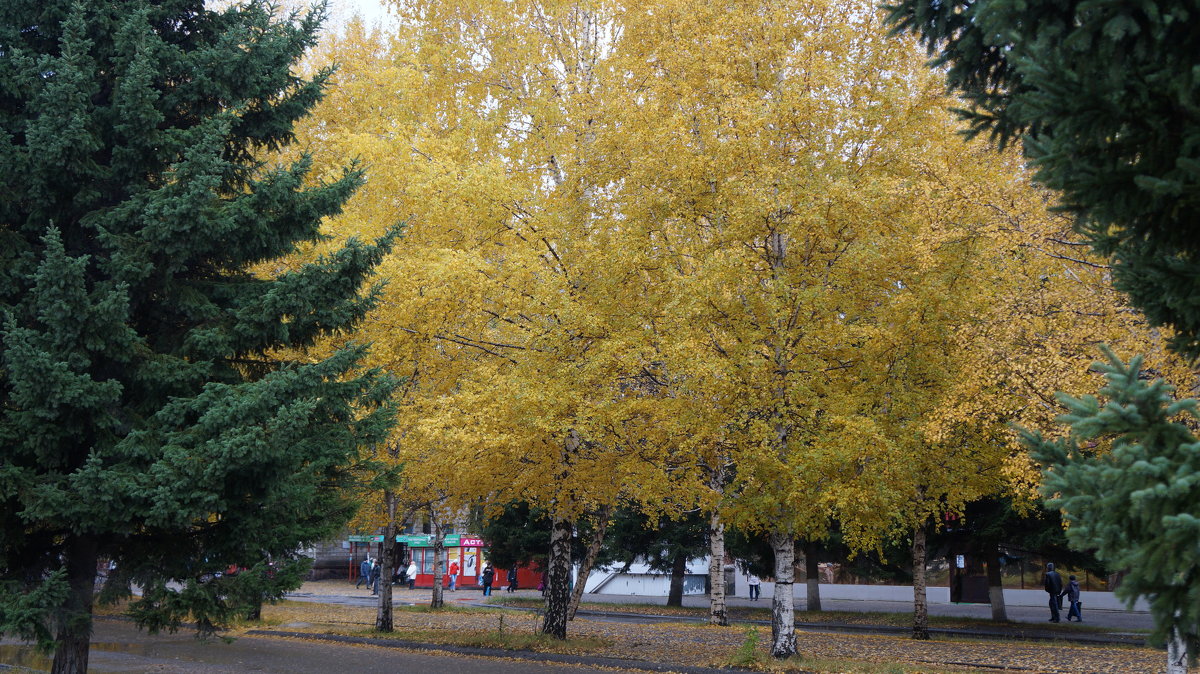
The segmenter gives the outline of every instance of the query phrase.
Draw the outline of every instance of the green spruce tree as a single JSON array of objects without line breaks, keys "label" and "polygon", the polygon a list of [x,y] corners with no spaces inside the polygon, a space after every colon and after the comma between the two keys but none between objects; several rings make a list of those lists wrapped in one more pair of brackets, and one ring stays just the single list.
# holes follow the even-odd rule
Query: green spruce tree
[{"label": "green spruce tree", "polygon": [[263,279],[250,269],[319,239],[319,220],[337,212],[363,177],[355,170],[320,186],[305,187],[306,160],[279,167],[261,159],[291,141],[291,125],[316,103],[330,73],[301,80],[290,69],[315,40],[322,12],[273,19],[273,8],[256,1],[215,12],[199,0],[13,0],[0,3],[0,485],[0,629],[55,649],[54,672],[85,672],[98,561],[113,560],[117,571],[109,590],[134,584],[144,591],[133,612],[144,627],[175,629],[186,616],[208,628],[247,610],[204,579],[232,564],[253,568],[268,556],[281,563],[296,556],[297,547],[328,535],[350,515],[345,466],[386,432],[388,380],[355,370],[363,348],[349,347],[317,362],[287,359],[319,338],[349,328],[372,306],[374,294],[361,289],[392,240],[350,245],[298,270]]},{"label": "green spruce tree", "polygon": [[605,545],[607,558],[619,563],[622,571],[639,559],[646,564],[652,572],[671,574],[666,606],[682,606],[687,565],[690,560],[701,558],[708,554],[708,519],[704,514],[694,511],[685,513],[674,519],[662,513],[651,517],[634,505],[626,505],[616,509],[608,533]]},{"label": "green spruce tree", "polygon": [[[1187,357],[1200,358],[1200,236],[1195,232],[1200,193],[1200,55],[1192,46],[1200,42],[1200,7],[1190,0],[1148,0],[1141,2],[1090,2],[1051,0],[901,0],[888,10],[896,31],[915,33],[935,57],[932,66],[944,69],[949,89],[964,99],[962,114],[974,133],[987,133],[1001,145],[1019,140],[1043,184],[1061,192],[1062,207],[1076,215],[1076,230],[1112,263],[1114,286],[1125,292],[1153,325],[1171,327],[1170,347]],[[1186,472],[1138,472],[1148,480],[1143,488],[1178,495],[1147,511],[1140,491],[1116,491],[1108,502],[1112,510],[1071,511],[1086,501],[1062,501],[1066,516],[1077,528],[1072,540],[1081,548],[1103,547],[1103,540],[1085,540],[1085,535],[1121,535],[1133,541],[1156,541],[1132,546],[1142,554],[1171,543],[1178,518],[1193,517],[1200,490]],[[1162,577],[1181,578],[1194,585],[1194,539],[1179,556],[1123,557],[1131,566],[1124,586],[1127,599],[1145,591],[1157,607],[1174,603],[1175,590],[1163,590]],[[1197,439],[1183,427],[1157,438],[1165,428],[1151,417],[1129,416],[1120,436],[1139,439],[1146,464],[1182,467]],[[1168,671],[1181,671],[1184,641],[1194,639],[1200,620],[1196,612],[1156,609],[1159,636],[1172,636]],[[1045,455],[1048,461],[1082,461],[1078,471],[1063,464],[1046,465],[1050,474],[1058,469],[1076,477],[1079,493],[1100,494],[1111,478],[1077,454]],[[1075,409],[1068,417],[1077,435],[1091,437],[1094,420]],[[1111,367],[1126,371],[1114,357]],[[1169,565],[1151,569],[1147,561]]]},{"label": "green spruce tree", "polygon": [[1055,0],[903,0],[890,8],[890,18],[897,30],[915,33],[935,56],[934,65],[945,70],[949,88],[966,102],[961,112],[975,133],[986,132],[1001,144],[1020,139],[1042,183],[1061,192],[1062,206],[1078,215],[1077,230],[1103,254],[1113,259],[1114,282],[1155,325],[1172,327],[1174,348],[1192,357],[1200,356],[1200,238],[1196,232],[1200,193],[1200,52],[1190,46],[1200,43],[1200,6],[1190,0],[1149,0],[1141,2],[1086,2]]},{"label": "green spruce tree", "polygon": [[1050,442],[1037,433],[1025,432],[1022,439],[1047,470],[1041,490],[1049,506],[1063,510],[1068,540],[1079,547],[1095,548],[1096,556],[1110,568],[1131,570],[1115,593],[1128,602],[1147,596],[1155,619],[1154,641],[1183,640],[1194,659],[1200,640],[1200,444],[1194,432],[1198,417],[1196,400],[1173,401],[1170,386],[1160,380],[1150,380],[1140,377],[1141,357],[1126,365],[1106,350],[1110,362],[1095,364],[1109,382],[1099,391],[1104,398],[1059,396],[1070,412],[1061,419],[1072,427],[1070,437]]}]

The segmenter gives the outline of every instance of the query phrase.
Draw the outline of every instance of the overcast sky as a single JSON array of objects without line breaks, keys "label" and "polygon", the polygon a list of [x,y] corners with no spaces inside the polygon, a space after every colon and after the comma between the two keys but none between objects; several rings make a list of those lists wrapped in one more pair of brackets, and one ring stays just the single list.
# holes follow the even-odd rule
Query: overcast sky
[{"label": "overcast sky", "polygon": [[368,24],[381,20],[387,15],[383,7],[383,0],[330,0],[331,17],[333,21],[338,22],[344,21],[357,12],[362,15]]}]

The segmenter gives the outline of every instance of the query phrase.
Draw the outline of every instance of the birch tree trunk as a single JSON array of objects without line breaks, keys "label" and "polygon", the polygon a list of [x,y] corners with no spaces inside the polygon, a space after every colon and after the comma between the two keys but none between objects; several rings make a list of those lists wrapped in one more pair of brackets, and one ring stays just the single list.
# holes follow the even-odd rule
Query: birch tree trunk
[{"label": "birch tree trunk", "polygon": [[772,604],[772,656],[776,658],[787,658],[797,653],[796,644],[793,586],[794,576],[794,538],[790,531],[775,531],[770,534],[770,541],[775,557],[775,583]]},{"label": "birch tree trunk", "polygon": [[926,535],[924,522],[915,528],[912,549],[914,597],[913,640],[926,640],[930,638],[928,630],[928,610],[926,586]]},{"label": "birch tree trunk", "polygon": [[1008,620],[1003,590],[1003,583],[998,546],[993,543],[989,543],[987,549],[986,566],[989,590],[989,598],[991,607],[992,619],[996,621],[1006,622]]},{"label": "birch tree trunk", "polygon": [[546,609],[541,633],[560,639],[565,639],[570,600],[569,590],[571,563],[571,542],[573,527],[571,522],[556,515],[553,520],[550,544],[550,556],[547,570]]},{"label": "birch tree trunk", "polygon": [[387,519],[380,558],[379,577],[377,582],[379,586],[379,601],[375,626],[376,630],[382,632],[392,632],[394,628],[392,597],[392,580],[396,560],[394,558],[396,521],[395,523],[396,501],[396,494],[391,490],[387,488],[384,492],[384,500],[387,513]]},{"label": "birch tree trunk", "polygon": [[709,621],[711,625],[728,626],[728,615],[726,603],[726,593],[724,567],[725,547],[725,526],[721,520],[719,511],[714,510],[711,516],[708,530],[710,547],[710,564],[709,568],[710,588],[710,614]]},{"label": "birch tree trunk", "polygon": [[96,570],[98,558],[98,546],[95,540],[86,536],[72,536],[66,547],[66,568],[69,596],[57,627],[57,644],[51,670],[53,674],[85,674],[88,668],[93,604],[94,600]]},{"label": "birch tree trunk", "polygon": [[815,541],[805,541],[804,547],[805,551],[806,611],[822,611],[819,585],[820,581],[817,551],[819,547]]},{"label": "birch tree trunk", "polygon": [[568,611],[567,620],[573,620],[580,604],[585,588],[587,579],[589,576],[601,549],[611,515],[612,507],[609,503],[600,507],[593,535],[586,551],[580,567],[578,581],[572,589]]},{"label": "birch tree trunk", "polygon": [[431,608],[437,609],[442,607],[444,603],[444,598],[442,584],[445,566],[444,529],[434,507],[429,507],[429,513],[434,535],[433,546],[435,558],[434,569],[434,583],[432,591]]},{"label": "birch tree trunk", "polygon": [[1177,631],[1174,631],[1168,641],[1167,662],[1166,674],[1186,674],[1188,670],[1187,644]]}]

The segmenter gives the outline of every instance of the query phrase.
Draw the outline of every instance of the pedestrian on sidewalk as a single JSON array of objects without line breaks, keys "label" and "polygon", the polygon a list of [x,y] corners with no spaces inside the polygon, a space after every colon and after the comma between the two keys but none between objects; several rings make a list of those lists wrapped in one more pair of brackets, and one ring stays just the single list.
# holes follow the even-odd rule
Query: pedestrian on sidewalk
[{"label": "pedestrian on sidewalk", "polygon": [[1080,588],[1075,575],[1070,575],[1068,584],[1064,593],[1066,595],[1069,606],[1067,620],[1069,623],[1074,615],[1078,622],[1082,622],[1081,611]]},{"label": "pedestrian on sidewalk", "polygon": [[448,583],[448,589],[451,591],[456,591],[457,579],[460,569],[459,565],[457,561],[451,561],[448,570],[448,574],[449,578]]},{"label": "pedestrian on sidewalk", "polygon": [[371,561],[370,557],[366,557],[360,565],[359,570],[359,576],[355,585],[355,589],[358,589],[361,585],[366,584],[369,589],[370,585]]},{"label": "pedestrian on sidewalk", "polygon": [[750,600],[755,601],[760,597],[761,587],[761,580],[756,574],[750,574],[747,581],[749,592],[749,596]]},{"label": "pedestrian on sidewalk", "polygon": [[508,570],[507,574],[508,586],[508,592],[515,592],[518,588],[517,568],[514,563],[514,566]]},{"label": "pedestrian on sidewalk", "polygon": [[406,571],[408,586],[410,590],[415,590],[415,583],[417,572],[417,567],[414,559],[412,559]]},{"label": "pedestrian on sidewalk", "polygon": [[372,590],[372,595],[379,595],[380,585],[381,566],[377,559],[372,559],[369,583]]},{"label": "pedestrian on sidewalk", "polygon": [[1063,593],[1063,582],[1061,577],[1055,569],[1053,562],[1046,565],[1046,572],[1043,578],[1044,590],[1049,594],[1049,605],[1051,613],[1050,622],[1060,623],[1060,604]]},{"label": "pedestrian on sidewalk", "polygon": [[483,591],[483,596],[490,596],[494,579],[495,572],[490,563],[486,563],[484,568],[480,577],[481,579]]}]

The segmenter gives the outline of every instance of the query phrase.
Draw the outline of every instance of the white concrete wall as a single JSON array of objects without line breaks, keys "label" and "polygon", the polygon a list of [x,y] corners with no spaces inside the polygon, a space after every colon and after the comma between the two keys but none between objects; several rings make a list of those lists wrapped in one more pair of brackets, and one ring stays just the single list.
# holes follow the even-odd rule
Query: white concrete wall
[{"label": "white concrete wall", "polygon": [[[587,581],[584,592],[604,594],[665,597],[669,590],[669,574],[652,573],[646,564],[634,562],[626,574],[615,574],[621,567],[593,570]],[[913,586],[832,584],[820,584],[821,598],[833,600],[860,600],[913,602]],[[1048,595],[1041,589],[1004,589],[1005,603],[1010,606],[1044,607],[1048,602]],[[685,583],[685,595],[704,594],[704,578],[708,572],[707,558],[689,561]],[[1115,598],[1111,592],[1085,591],[1080,594],[1085,609],[1126,610],[1126,606]],[[950,603],[949,588],[942,586],[927,587],[927,598],[930,603]],[[727,590],[731,596],[748,598],[747,576],[735,571],[734,586]],[[761,596],[768,599],[774,592],[774,583],[762,581]],[[807,591],[804,581],[794,583],[794,596],[804,598]],[[1143,599],[1134,604],[1133,611],[1149,611],[1149,603]]]},{"label": "white concrete wall", "polygon": [[[669,592],[670,574],[652,572],[646,563],[634,562],[627,573],[621,574],[616,573],[622,566],[598,569],[592,571],[585,586],[585,593],[649,596],[666,596]],[[689,595],[704,594],[708,568],[706,559],[690,560],[686,569],[684,593]]]},{"label": "white concrete wall", "polygon": [[[913,586],[819,584],[821,599],[894,601],[909,602],[913,600]],[[1004,589],[1006,606],[1045,606],[1048,602],[1048,596],[1043,590]],[[1115,598],[1111,592],[1082,591],[1081,601],[1086,609],[1126,610],[1126,606]],[[932,603],[949,603],[949,587],[927,587],[927,600]],[[744,577],[738,577],[737,596],[748,597]],[[803,599],[807,591],[803,582],[794,584],[794,595]],[[762,597],[770,597],[774,590],[774,583],[764,582],[762,584]],[[1138,611],[1150,611],[1149,603],[1141,598],[1132,609]]]}]

